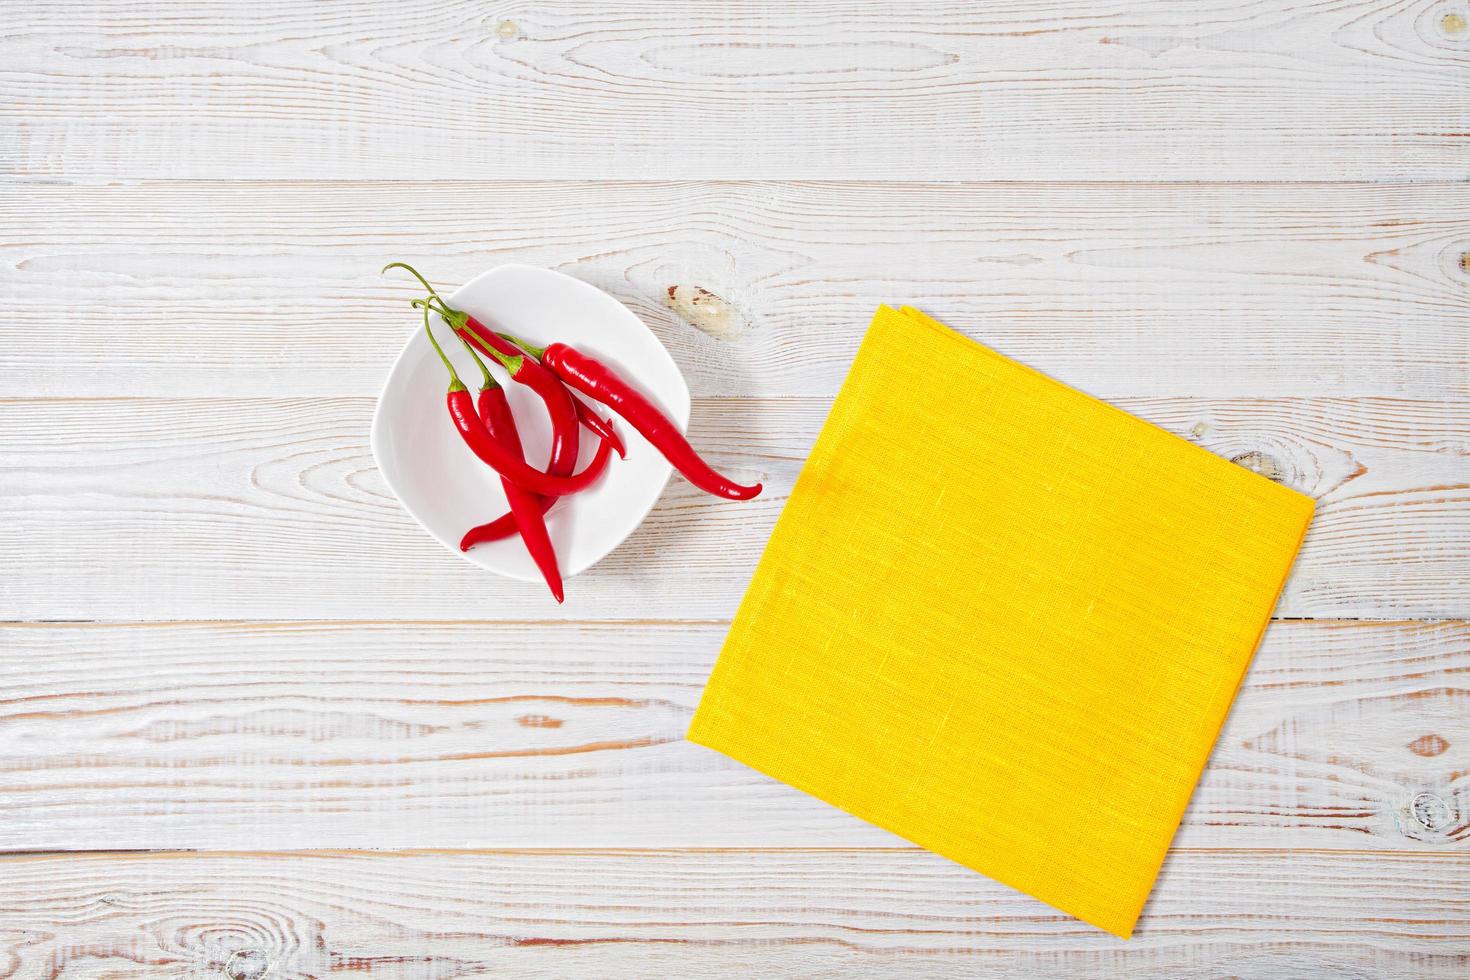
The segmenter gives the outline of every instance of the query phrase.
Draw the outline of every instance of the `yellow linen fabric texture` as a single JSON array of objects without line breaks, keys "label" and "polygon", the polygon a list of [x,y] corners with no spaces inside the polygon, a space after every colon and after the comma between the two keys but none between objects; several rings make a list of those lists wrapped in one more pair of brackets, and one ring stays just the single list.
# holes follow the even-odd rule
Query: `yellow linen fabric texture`
[{"label": "yellow linen fabric texture", "polygon": [[913,311],[880,308],[762,556],[689,729],[687,737],[1118,936],[1129,937],[1311,519],[1314,501],[1016,363]]}]

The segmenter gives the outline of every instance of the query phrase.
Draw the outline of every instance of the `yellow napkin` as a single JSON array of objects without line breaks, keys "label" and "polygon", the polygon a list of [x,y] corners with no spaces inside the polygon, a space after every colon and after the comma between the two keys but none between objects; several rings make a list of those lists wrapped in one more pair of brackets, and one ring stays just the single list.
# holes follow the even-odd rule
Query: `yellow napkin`
[{"label": "yellow napkin", "polygon": [[1124,938],[1130,935],[1310,521],[1313,501],[974,343],[914,310],[879,310],[758,565],[687,736],[918,844]]}]

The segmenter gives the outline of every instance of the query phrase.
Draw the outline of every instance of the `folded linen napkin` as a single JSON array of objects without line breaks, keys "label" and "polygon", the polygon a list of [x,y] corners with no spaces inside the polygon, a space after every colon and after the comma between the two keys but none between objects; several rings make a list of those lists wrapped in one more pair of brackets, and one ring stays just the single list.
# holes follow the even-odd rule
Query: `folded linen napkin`
[{"label": "folded linen napkin", "polygon": [[1130,935],[1309,524],[1314,501],[993,352],[917,311],[880,308],[758,565],[691,725],[687,737],[1121,937]]}]

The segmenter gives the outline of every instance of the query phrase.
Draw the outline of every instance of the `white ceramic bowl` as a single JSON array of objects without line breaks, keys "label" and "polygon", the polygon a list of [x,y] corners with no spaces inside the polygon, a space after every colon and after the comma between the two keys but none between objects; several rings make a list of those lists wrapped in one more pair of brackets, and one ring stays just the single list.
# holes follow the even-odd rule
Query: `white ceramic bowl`
[{"label": "white ceramic bowl", "polygon": [[[371,447],[384,479],[406,509],[437,541],[472,563],[516,580],[542,581],[519,536],[477,546],[464,554],[457,545],[468,528],[498,517],[508,509],[499,478],[464,445],[444,407],[448,376],[424,334],[421,315],[407,307],[416,283],[406,281],[404,315],[420,321],[389,374],[372,422]],[[484,273],[446,297],[451,306],[468,312],[485,324],[542,345],[560,340],[600,359],[633,383],[683,429],[689,418],[690,394],[681,373],[661,343],[634,313],[599,289],[562,273],[525,265],[504,265]],[[580,573],[610,552],[640,524],[664,489],[672,469],[662,456],[624,421],[613,418],[628,451],[626,460],[613,455],[604,476],[585,492],[558,501],[546,517],[563,576]],[[530,463],[546,467],[551,431],[543,403],[532,391],[511,381],[490,358],[484,358],[506,389]],[[434,317],[434,333],[472,393],[479,388],[481,374],[444,322]],[[598,438],[583,428],[579,471],[593,457]],[[612,414],[593,400],[583,399],[604,418]]]}]

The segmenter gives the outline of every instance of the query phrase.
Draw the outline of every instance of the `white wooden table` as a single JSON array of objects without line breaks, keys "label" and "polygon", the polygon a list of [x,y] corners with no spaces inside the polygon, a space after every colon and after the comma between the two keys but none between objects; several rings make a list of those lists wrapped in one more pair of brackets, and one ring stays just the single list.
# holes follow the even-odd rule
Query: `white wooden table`
[{"label": "white wooden table", "polygon": [[[1470,12],[1465,0],[1057,3],[487,2],[9,2],[0,7],[0,683],[0,977],[898,976],[902,975],[1463,976],[1470,971]],[[1318,518],[1133,941],[1125,944],[680,739],[736,603],[875,305],[918,304],[990,345],[1318,498]],[[659,333],[696,391],[693,437],[735,475],[766,481],[766,496],[738,509],[673,483],[645,527],[553,606],[539,591],[476,571],[429,540],[389,496],[366,447],[377,385],[413,323],[406,284],[377,274],[397,257],[452,285],[504,260],[546,264],[610,290]]]}]

